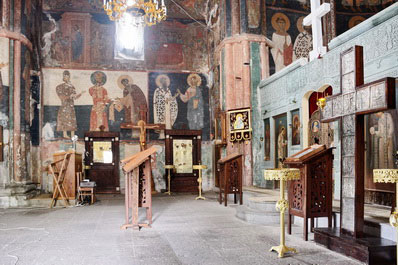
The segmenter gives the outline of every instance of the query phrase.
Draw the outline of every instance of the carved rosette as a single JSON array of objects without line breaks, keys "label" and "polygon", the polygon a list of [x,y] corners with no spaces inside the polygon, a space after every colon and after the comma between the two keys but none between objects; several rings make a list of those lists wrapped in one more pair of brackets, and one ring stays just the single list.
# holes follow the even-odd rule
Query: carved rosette
[{"label": "carved rosette", "polygon": [[281,169],[274,169],[264,170],[264,178],[267,180],[284,180],[282,181],[295,180],[300,179],[300,170],[296,168],[283,168]]},{"label": "carved rosette", "polygon": [[276,207],[275,207],[277,211],[284,212],[285,212],[286,209],[288,209],[289,205],[288,201],[284,199],[283,200],[279,200],[276,204]]}]

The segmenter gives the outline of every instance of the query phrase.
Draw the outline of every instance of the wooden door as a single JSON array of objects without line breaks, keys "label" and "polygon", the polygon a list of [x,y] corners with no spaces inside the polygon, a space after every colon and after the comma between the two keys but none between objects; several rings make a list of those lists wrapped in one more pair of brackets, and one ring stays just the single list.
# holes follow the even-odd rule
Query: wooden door
[{"label": "wooden door", "polygon": [[102,193],[120,193],[119,166],[119,133],[113,132],[87,132],[85,135],[85,146],[86,150],[85,155],[85,164],[87,169],[87,176],[91,181],[95,181],[97,185],[97,192]]},{"label": "wooden door", "polygon": [[173,165],[177,168],[171,172],[171,190],[175,192],[193,192],[198,191],[198,184],[197,180],[198,176],[198,170],[193,170],[191,166],[201,164],[201,130],[166,130],[166,164]]}]

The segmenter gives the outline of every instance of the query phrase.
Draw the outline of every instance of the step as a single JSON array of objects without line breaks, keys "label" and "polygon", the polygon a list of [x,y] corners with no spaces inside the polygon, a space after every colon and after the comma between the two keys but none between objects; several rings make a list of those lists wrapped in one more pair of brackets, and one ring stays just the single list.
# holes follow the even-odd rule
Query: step
[{"label": "step", "polygon": [[[280,222],[280,213],[275,210],[273,211],[266,212],[261,210],[249,208],[248,206],[244,205],[240,205],[236,207],[236,217],[242,220],[253,224],[264,225],[272,225],[279,224]],[[285,217],[286,221],[288,220]]]},{"label": "step", "polygon": [[275,198],[269,197],[259,196],[257,197],[251,197],[247,199],[248,204],[247,205],[249,208],[262,211],[265,212],[272,212],[276,211],[275,205],[276,207],[276,202]]}]

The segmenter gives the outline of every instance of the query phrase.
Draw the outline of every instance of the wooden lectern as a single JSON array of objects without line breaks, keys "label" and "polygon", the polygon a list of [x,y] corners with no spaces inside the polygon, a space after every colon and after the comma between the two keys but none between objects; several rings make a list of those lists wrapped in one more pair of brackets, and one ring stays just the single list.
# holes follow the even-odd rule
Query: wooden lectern
[{"label": "wooden lectern", "polygon": [[[125,176],[125,223],[122,227],[122,229],[126,229],[129,227],[133,227],[133,229],[138,229],[141,227],[149,227],[152,223],[152,212],[151,189],[151,157],[156,151],[156,147],[152,147],[144,151],[138,153],[121,161],[121,165]],[[142,207],[146,208],[146,215],[148,223],[138,223],[138,208]],[[131,209],[131,223],[130,220],[130,207]]]},{"label": "wooden lectern", "polygon": [[228,194],[234,194],[234,203],[237,204],[237,194],[239,194],[240,204],[244,203],[243,202],[242,194],[242,154],[236,153],[232,153],[234,154],[229,155],[222,159],[218,160],[218,171],[220,171],[219,180],[219,186],[220,190],[219,197],[219,203],[221,204],[223,199],[221,194],[224,193],[224,203],[226,207],[227,205]]},{"label": "wooden lectern", "polygon": [[292,215],[304,218],[304,240],[308,241],[308,218],[311,218],[311,229],[313,228],[314,222],[314,218],[321,217],[328,217],[328,226],[331,227],[332,223],[332,174],[333,156],[332,152],[333,148],[328,148],[324,145],[313,145],[285,159],[284,164],[292,168],[296,168],[300,169],[300,180],[291,181],[288,190],[289,206],[288,233],[291,234],[291,219]]}]

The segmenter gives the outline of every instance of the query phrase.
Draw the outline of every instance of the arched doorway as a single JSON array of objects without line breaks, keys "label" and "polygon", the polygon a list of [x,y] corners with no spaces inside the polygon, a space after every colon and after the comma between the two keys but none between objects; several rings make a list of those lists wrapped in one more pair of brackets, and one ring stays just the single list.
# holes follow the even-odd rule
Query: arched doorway
[{"label": "arched doorway", "polygon": [[302,107],[303,113],[302,112],[303,122],[303,148],[307,147],[313,144],[324,144],[329,147],[333,141],[333,132],[329,124],[322,124],[320,121],[320,112],[316,103],[319,98],[328,96],[332,95],[333,91],[331,85],[324,85],[316,91],[309,91],[304,95],[302,103]]}]

